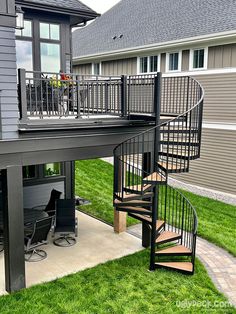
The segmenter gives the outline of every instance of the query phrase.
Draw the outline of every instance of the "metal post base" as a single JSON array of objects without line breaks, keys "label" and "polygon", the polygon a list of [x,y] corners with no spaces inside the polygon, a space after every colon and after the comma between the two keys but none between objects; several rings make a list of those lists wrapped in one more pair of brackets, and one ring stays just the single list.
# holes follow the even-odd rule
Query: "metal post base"
[{"label": "metal post base", "polygon": [[68,247],[72,246],[76,244],[76,239],[70,236],[66,235],[62,236],[61,236],[53,241],[54,245],[64,247]]},{"label": "metal post base", "polygon": [[44,250],[34,249],[33,250],[26,252],[25,253],[25,261],[30,262],[37,262],[43,260],[47,258],[47,254]]}]

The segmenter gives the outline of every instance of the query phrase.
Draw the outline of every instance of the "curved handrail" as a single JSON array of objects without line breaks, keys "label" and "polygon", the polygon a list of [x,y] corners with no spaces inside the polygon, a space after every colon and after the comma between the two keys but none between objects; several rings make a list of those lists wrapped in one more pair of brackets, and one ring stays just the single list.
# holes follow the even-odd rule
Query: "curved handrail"
[{"label": "curved handrail", "polygon": [[167,121],[161,123],[140,133],[137,135],[135,135],[127,139],[121,143],[120,143],[116,146],[115,147],[113,151],[115,152],[118,147],[127,142],[135,138],[140,135],[145,134],[150,131],[154,130],[160,127],[172,122],[189,113],[195,108],[199,106],[202,101],[203,101],[205,92],[200,82],[194,78],[187,76],[191,79],[197,83],[202,92],[201,95],[201,97],[197,103],[192,107],[183,113],[179,114],[178,116],[171,119]]}]

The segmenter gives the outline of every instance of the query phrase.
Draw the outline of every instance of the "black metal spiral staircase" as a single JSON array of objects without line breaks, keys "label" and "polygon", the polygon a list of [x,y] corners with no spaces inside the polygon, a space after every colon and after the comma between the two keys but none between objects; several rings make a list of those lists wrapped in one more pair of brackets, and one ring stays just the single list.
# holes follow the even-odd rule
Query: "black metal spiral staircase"
[{"label": "black metal spiral staircase", "polygon": [[[178,270],[184,273],[194,274],[194,267],[197,227],[197,218],[196,211],[187,199],[179,191],[168,185],[168,177],[169,173],[175,174],[189,171],[190,161],[200,157],[203,102],[203,90],[201,86],[195,79],[188,77],[163,78],[158,72],[153,78],[153,85],[154,89],[153,102],[156,114],[156,126],[123,142],[114,149],[114,205],[116,210],[127,212],[129,216],[141,221],[143,225],[143,246],[150,246],[150,270],[154,270],[159,267]],[[164,114],[165,121],[160,123]]]}]

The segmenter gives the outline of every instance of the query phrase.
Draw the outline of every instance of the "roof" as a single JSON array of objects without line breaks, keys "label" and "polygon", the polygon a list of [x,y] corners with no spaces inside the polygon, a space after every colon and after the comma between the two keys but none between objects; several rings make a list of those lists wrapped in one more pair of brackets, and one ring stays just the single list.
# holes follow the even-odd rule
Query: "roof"
[{"label": "roof", "polygon": [[96,12],[78,0],[16,0],[17,3],[21,3],[22,5],[26,4],[25,5],[29,4],[30,5],[35,5],[43,7],[54,7],[58,9],[67,9],[75,12],[78,11],[82,12],[81,11],[98,15]]},{"label": "roof", "polygon": [[73,33],[73,54],[74,58],[78,58],[91,55],[98,55],[106,52],[106,53],[154,44],[158,44],[200,36],[236,30],[236,0],[127,0],[121,0],[120,2],[85,28],[77,30]]}]

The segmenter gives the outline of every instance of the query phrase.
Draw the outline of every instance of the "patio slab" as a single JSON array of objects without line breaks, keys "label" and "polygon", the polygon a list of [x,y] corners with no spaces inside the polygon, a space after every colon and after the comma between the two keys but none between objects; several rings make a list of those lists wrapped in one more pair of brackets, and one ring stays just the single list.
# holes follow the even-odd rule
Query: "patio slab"
[{"label": "patio slab", "polygon": [[[53,240],[50,236],[48,245],[41,247],[47,252],[48,256],[45,260],[33,263],[26,262],[26,279],[27,287],[40,283],[46,282],[80,271],[84,269],[93,267],[99,264],[125,256],[139,251],[143,249],[141,245],[141,240],[136,237],[125,232],[121,234],[115,234],[112,227],[100,221],[80,212],[77,212],[78,220],[78,235],[77,242],[74,246],[65,248],[53,245]],[[4,254],[0,252],[0,294],[6,294],[4,279]]]}]

